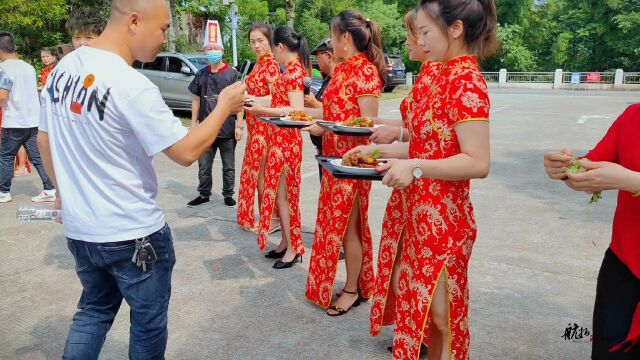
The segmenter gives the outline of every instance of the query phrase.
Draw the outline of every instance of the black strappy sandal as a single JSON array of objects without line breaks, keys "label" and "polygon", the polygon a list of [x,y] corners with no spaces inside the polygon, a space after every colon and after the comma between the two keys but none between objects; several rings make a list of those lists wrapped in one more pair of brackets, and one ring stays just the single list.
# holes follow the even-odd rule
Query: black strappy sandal
[{"label": "black strappy sandal", "polygon": [[[362,303],[367,302],[371,299],[363,296],[362,296],[358,288],[358,293],[360,302]],[[340,297],[341,296],[344,289],[336,293],[336,298]],[[352,294],[349,292],[348,292],[348,293]]]},{"label": "black strappy sandal", "polygon": [[332,317],[341,316],[349,312],[352,308],[357,307],[359,306],[362,301],[358,291],[354,292],[346,291],[348,290],[343,289],[342,292],[345,293],[352,295],[358,295],[358,296],[353,304],[347,309],[346,310],[340,307],[334,305],[330,305],[327,309],[335,311],[338,313],[332,314],[328,312],[327,311],[327,315]]}]

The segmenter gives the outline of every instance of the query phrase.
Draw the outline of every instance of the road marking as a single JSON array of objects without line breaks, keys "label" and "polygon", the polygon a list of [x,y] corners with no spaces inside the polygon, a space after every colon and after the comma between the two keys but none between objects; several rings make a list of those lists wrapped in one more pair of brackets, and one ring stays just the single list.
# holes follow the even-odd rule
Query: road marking
[{"label": "road marking", "polygon": [[579,124],[583,124],[589,119],[607,119],[612,117],[609,115],[583,115],[578,119],[577,123]]}]

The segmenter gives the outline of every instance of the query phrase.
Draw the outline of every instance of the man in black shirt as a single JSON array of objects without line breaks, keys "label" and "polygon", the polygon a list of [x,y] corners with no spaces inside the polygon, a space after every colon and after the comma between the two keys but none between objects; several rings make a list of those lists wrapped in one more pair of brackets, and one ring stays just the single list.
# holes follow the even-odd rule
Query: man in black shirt
[{"label": "man in black shirt", "polygon": [[[212,192],[212,166],[217,151],[219,150],[222,162],[223,172],[223,194],[225,206],[235,206],[237,202],[233,199],[235,182],[235,150],[237,142],[243,138],[243,112],[229,117],[222,126],[216,140],[208,150],[198,159],[199,171],[199,184],[198,191],[200,195],[188,203],[188,206],[196,206],[208,202]],[[189,86],[189,90],[194,96],[192,102],[192,126],[205,119],[217,104],[217,95],[226,87],[235,83],[238,76],[238,71],[222,61],[223,49],[219,44],[211,44],[204,49],[210,64],[199,71]]]},{"label": "man in black shirt", "polygon": [[[325,39],[311,51],[311,55],[316,56],[320,70],[323,76],[323,82],[320,89],[315,96],[311,94],[305,95],[305,107],[314,108],[322,108],[322,99],[324,92],[330,81],[334,71],[336,64],[334,61],[333,50],[331,46],[330,39]],[[322,155],[322,136],[315,136],[310,134],[312,142],[317,148],[318,155]],[[322,178],[322,167],[319,165],[320,174],[320,178]]]}]

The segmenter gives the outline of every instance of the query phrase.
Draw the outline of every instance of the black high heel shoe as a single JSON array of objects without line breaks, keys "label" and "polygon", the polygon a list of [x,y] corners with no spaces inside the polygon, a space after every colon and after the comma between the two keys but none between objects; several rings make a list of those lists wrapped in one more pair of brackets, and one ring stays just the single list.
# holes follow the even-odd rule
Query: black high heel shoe
[{"label": "black high heel shoe", "polygon": [[276,250],[272,250],[265,254],[265,258],[274,259],[281,259],[285,254],[287,249],[286,248],[278,253]]},{"label": "black high heel shoe", "polygon": [[302,254],[296,254],[296,255],[293,260],[289,262],[285,262],[281,260],[278,260],[274,263],[273,268],[276,269],[284,269],[291,268],[294,264],[298,262],[302,263]]},{"label": "black high heel shoe", "polygon": [[362,301],[358,291],[352,292],[343,289],[342,292],[347,294],[354,295],[359,295],[349,308],[346,309],[346,310],[333,304],[328,307],[328,310],[332,310],[336,312],[337,313],[332,313],[326,312],[327,315],[333,317],[341,316],[347,313],[353,308],[357,307],[360,305]]}]

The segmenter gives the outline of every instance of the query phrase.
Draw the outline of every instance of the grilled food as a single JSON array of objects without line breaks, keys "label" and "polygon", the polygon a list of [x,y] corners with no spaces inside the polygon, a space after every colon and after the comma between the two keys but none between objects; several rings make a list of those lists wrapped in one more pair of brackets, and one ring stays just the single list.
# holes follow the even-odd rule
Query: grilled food
[{"label": "grilled food", "polygon": [[380,155],[378,151],[375,151],[370,153],[360,153],[351,155],[347,155],[342,158],[342,165],[347,166],[363,168],[378,168],[378,159]]},{"label": "grilled food", "polygon": [[343,123],[343,125],[347,126],[356,127],[371,128],[374,126],[374,122],[370,119],[367,117],[352,117]]},{"label": "grilled food", "polygon": [[289,115],[292,121],[308,122],[312,122],[313,118],[302,111],[290,111]]}]

